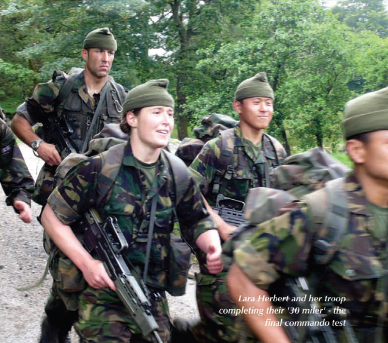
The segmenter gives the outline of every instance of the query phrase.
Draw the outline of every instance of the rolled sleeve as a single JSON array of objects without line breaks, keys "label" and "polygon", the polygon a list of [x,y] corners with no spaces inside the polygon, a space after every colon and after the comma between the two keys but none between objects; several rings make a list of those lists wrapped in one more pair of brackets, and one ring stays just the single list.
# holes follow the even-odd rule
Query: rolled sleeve
[{"label": "rolled sleeve", "polygon": [[100,156],[96,154],[96,156],[80,162],[72,169],[70,171],[63,181],[56,187],[48,199],[48,203],[56,215],[64,224],[69,225],[73,223],[79,219],[87,209],[94,205],[97,197],[98,177],[102,166]]}]

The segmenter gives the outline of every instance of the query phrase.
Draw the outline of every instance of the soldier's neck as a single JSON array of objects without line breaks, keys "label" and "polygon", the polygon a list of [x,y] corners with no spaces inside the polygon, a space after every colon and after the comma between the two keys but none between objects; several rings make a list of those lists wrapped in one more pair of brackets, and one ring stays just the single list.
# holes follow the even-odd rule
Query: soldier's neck
[{"label": "soldier's neck", "polygon": [[381,178],[377,178],[370,175],[366,173],[364,169],[356,168],[355,174],[362,187],[368,201],[378,206],[383,207],[388,207],[388,181]]},{"label": "soldier's neck", "polygon": [[88,93],[92,98],[94,94],[99,94],[106,83],[108,79],[108,74],[106,77],[102,78],[97,78],[92,75],[85,70],[84,77],[86,86],[88,91]]},{"label": "soldier's neck", "polygon": [[256,145],[261,141],[264,130],[262,129],[258,130],[253,128],[249,126],[244,124],[245,123],[240,122],[241,131],[244,138],[249,140],[255,144]]}]

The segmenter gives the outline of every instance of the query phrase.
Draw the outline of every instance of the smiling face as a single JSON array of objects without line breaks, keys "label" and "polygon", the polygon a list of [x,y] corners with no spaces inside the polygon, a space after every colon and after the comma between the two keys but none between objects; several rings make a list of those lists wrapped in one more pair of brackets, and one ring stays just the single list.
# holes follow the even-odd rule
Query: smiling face
[{"label": "smiling face", "polygon": [[114,59],[115,51],[96,48],[92,48],[85,50],[84,48],[82,51],[82,56],[85,61],[85,67],[90,73],[92,75],[97,78],[104,78],[108,76]]},{"label": "smiling face", "polygon": [[126,117],[128,125],[131,127],[131,141],[133,137],[144,146],[154,149],[163,148],[168,144],[174,125],[174,110],[172,107],[164,106],[154,106],[150,107],[145,107],[141,109],[137,116],[132,111],[128,112]]},{"label": "smiling face", "polygon": [[248,127],[255,130],[263,130],[267,128],[270,123],[272,119],[273,113],[273,101],[271,98],[263,97],[254,97],[250,98],[246,98],[241,101],[234,101],[234,109],[239,113],[240,119],[240,127]]}]

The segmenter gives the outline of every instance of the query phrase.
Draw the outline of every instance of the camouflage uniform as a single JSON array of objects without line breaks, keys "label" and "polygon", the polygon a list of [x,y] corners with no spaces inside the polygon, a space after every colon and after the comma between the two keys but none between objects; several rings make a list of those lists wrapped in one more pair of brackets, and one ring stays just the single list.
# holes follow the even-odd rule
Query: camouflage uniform
[{"label": "camouflage uniform", "polygon": [[[156,165],[156,176],[149,191],[146,191],[147,183],[143,173],[138,168],[129,143],[125,148],[123,161],[117,179],[106,201],[101,203],[99,210],[103,218],[109,215],[116,216],[120,227],[129,243],[127,257],[139,272],[144,268],[152,197],[157,197],[157,203],[153,241],[150,257],[149,270],[146,281],[152,293],[153,313],[160,327],[160,335],[166,343],[169,339],[169,313],[165,294],[170,246],[170,235],[174,225],[174,204],[171,198],[173,177],[169,166],[162,154]],[[115,292],[106,289],[96,290],[88,287],[80,294],[79,319],[75,326],[77,331],[86,342],[128,342],[132,335],[140,333],[134,321],[121,303]],[[49,197],[48,202],[59,219],[66,225],[75,223],[86,209],[93,206],[98,193],[97,177],[101,169],[101,158],[97,155],[80,164]],[[214,228],[214,223],[204,208],[204,203],[194,180],[190,178],[185,195],[176,208],[176,212],[182,228],[181,232],[187,242],[192,246],[201,233]]]},{"label": "camouflage uniform", "polygon": [[[41,83],[36,86],[31,98],[18,107],[17,114],[25,118],[32,126],[39,122],[43,122],[57,108],[58,116],[65,116],[73,131],[71,138],[81,152],[81,150],[96,109],[100,100],[100,93],[91,97],[88,93],[84,78],[84,70],[80,72],[70,73],[74,81],[68,93],[60,104],[55,103],[57,98],[70,76],[63,72],[55,72],[52,79],[46,83]],[[67,293],[69,300],[65,305],[58,293],[64,294],[59,286],[54,281],[45,309],[48,318],[52,324],[62,328],[59,335],[66,336],[77,315],[76,311],[78,306],[76,293]],[[102,105],[99,117],[91,132],[91,137],[100,131],[105,123],[120,123],[122,106],[127,90],[109,77],[105,99]],[[48,197],[53,189],[56,166],[43,165],[36,181],[33,200],[43,206],[46,204]],[[48,135],[38,127],[36,133],[46,140]],[[44,239],[46,252],[50,253],[46,246],[49,241],[46,236]],[[50,331],[43,328],[42,332]]]},{"label": "camouflage uniform", "polygon": [[[319,275],[318,282],[314,292],[314,296],[329,297],[344,297],[346,302],[333,304],[350,310],[349,320],[355,332],[359,343],[374,342],[374,336],[383,297],[383,285],[384,265],[387,258],[387,231],[379,234],[377,228],[375,219],[368,210],[369,205],[361,186],[353,173],[345,178],[343,185],[348,203],[349,217],[348,226],[338,242],[338,248],[329,263],[323,266],[318,263],[320,257],[317,250],[313,249],[316,241],[328,234],[326,230],[320,230],[320,225],[313,225],[314,221],[310,213],[309,204],[304,201],[300,201],[283,210],[283,214],[257,226],[250,239],[243,241],[234,252],[234,258],[236,263],[252,281],[261,289],[268,290],[280,277],[287,276],[295,277]],[[333,327],[339,342],[348,342],[343,328]],[[387,315],[382,324],[384,328],[382,343],[387,341]],[[324,198],[321,203],[326,203]]]},{"label": "camouflage uniform", "polygon": [[[231,299],[225,281],[228,265],[221,273],[216,276],[209,274],[205,266],[206,260],[201,252],[197,251],[196,255],[200,265],[200,273],[196,274],[197,288],[197,302],[202,321],[192,329],[197,341],[206,342],[237,342],[239,330],[235,326],[237,316],[221,314],[219,310],[237,308]],[[271,147],[268,140],[264,145],[260,142],[257,146],[242,136],[241,128],[237,125],[234,129],[234,139],[226,143],[233,148],[229,150],[234,151],[230,164],[233,164],[233,172],[230,180],[222,179],[219,194],[245,202],[249,189],[265,185],[261,176],[264,172],[259,164],[267,159],[270,170],[275,166],[281,164],[286,155],[284,148],[276,139],[268,135],[267,136],[272,142]],[[221,146],[223,146],[219,137],[208,142],[189,168],[200,187],[201,192],[211,206],[215,205],[217,195],[212,192],[219,163],[218,161],[222,152]]]},{"label": "camouflage uniform", "polygon": [[[32,126],[39,122],[44,121],[46,117],[52,114],[52,113],[58,105],[58,116],[64,115],[73,130],[71,138],[81,152],[88,131],[91,125],[93,117],[99,101],[101,101],[99,93],[91,97],[88,93],[84,78],[84,73],[83,71],[78,74],[75,80],[71,90],[64,100],[60,105],[56,104],[56,99],[61,89],[64,85],[69,76],[63,72],[59,72],[53,79],[45,83],[38,84],[35,88],[31,98],[18,107],[17,114],[25,118]],[[122,104],[126,94],[126,89],[122,86],[118,84],[110,77],[107,86],[108,87],[103,105],[101,109],[101,114],[91,132],[91,137],[100,132],[105,123],[119,123],[121,119]],[[51,167],[45,164],[40,172],[36,184],[36,188],[33,200],[44,206],[53,188],[53,178],[56,167]],[[38,131],[39,135],[45,140],[47,133]]]},{"label": "camouflage uniform", "polygon": [[34,187],[34,182],[26,165],[23,157],[19,148],[15,142],[15,138],[11,130],[5,122],[0,119],[0,182],[7,197],[6,202],[8,206],[12,206],[15,200],[22,201],[30,205],[32,204],[30,200]]}]

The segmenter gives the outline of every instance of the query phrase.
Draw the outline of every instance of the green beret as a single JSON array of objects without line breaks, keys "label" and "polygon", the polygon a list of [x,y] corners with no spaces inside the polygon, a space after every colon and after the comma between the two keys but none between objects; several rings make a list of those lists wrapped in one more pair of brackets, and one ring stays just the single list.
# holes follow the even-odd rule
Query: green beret
[{"label": "green beret", "polygon": [[173,97],[169,94],[167,90],[169,83],[169,79],[160,79],[156,80],[151,80],[145,83],[140,85],[129,91],[126,97],[125,101],[123,105],[123,115],[132,110],[145,107],[158,106],[168,106],[174,108],[174,101]]},{"label": "green beret", "polygon": [[88,34],[85,38],[83,46],[83,49],[96,48],[116,51],[117,49],[117,42],[114,37],[113,35],[107,27],[103,27],[105,28],[99,28],[94,30],[89,33]]},{"label": "green beret", "polygon": [[242,100],[246,98],[259,97],[265,97],[269,98],[274,99],[274,93],[271,87],[268,82],[267,77],[265,72],[260,72],[254,76],[245,80],[239,84],[235,93],[234,98],[236,100]]},{"label": "green beret", "polygon": [[349,101],[345,106],[343,121],[343,130],[345,139],[346,139],[357,134],[370,132],[380,130],[388,130],[388,87],[377,91],[365,94],[361,96]]}]

